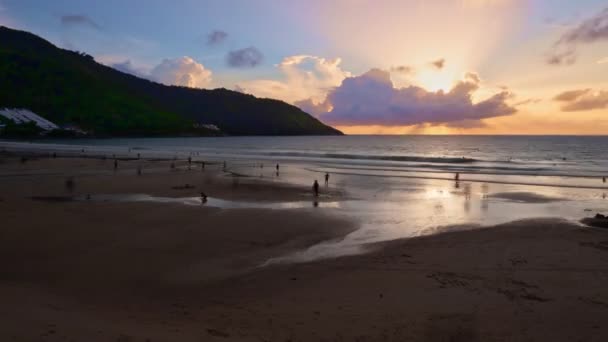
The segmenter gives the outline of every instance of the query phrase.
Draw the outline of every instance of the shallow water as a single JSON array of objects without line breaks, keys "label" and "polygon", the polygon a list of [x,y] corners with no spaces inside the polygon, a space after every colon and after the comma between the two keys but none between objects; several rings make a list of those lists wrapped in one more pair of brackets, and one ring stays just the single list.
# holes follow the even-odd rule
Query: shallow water
[{"label": "shallow water", "polygon": [[[143,158],[188,158],[209,161],[228,161],[228,172],[245,177],[310,186],[315,178],[321,182],[325,173],[331,173],[329,188],[341,190],[345,196],[319,201],[316,207],[312,195],[309,201],[271,203],[267,202],[229,201],[210,197],[204,205],[198,197],[177,198],[155,197],[147,195],[125,195],[103,198],[95,195],[93,200],[147,201],[216,207],[229,210],[247,208],[283,210],[320,210],[332,215],[341,215],[357,222],[360,228],[339,241],[328,241],[296,253],[268,261],[268,263],[301,262],[364,252],[370,243],[437,233],[447,226],[488,226],[526,218],[562,218],[576,222],[587,216],[608,211],[607,186],[599,176],[608,171],[608,161],[604,151],[608,150],[608,138],[600,137],[318,137],[264,138],[241,137],[237,138],[148,139],[119,139],[80,141],[69,141],[69,145],[0,142],[0,146],[14,151],[36,149],[47,152],[54,151],[74,155],[88,154],[133,157],[139,152]],[[460,172],[460,182],[453,181],[455,172]],[[280,174],[276,174],[274,163],[280,163]],[[76,142],[85,145],[71,145]]]}]

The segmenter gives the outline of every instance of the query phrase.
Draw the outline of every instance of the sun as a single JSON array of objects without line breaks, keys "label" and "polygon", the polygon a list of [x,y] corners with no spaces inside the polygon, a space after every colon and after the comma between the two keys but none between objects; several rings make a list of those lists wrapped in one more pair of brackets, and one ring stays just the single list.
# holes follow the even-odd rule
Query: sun
[{"label": "sun", "polygon": [[418,85],[424,88],[429,91],[435,92],[440,91],[448,92],[453,86],[455,78],[451,74],[446,72],[429,71],[421,73],[417,76],[417,81]]}]

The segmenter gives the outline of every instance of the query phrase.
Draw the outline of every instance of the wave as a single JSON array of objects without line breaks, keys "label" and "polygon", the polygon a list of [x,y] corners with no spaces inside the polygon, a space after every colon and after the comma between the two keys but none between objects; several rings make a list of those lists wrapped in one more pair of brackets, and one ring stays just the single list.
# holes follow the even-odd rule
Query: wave
[{"label": "wave", "polygon": [[323,153],[301,152],[270,152],[266,155],[273,156],[298,157],[319,158],[339,159],[360,160],[374,160],[387,161],[410,162],[444,163],[451,164],[470,164],[480,161],[476,159],[461,157],[429,157],[415,156],[393,155],[369,155],[355,154],[333,153]]}]

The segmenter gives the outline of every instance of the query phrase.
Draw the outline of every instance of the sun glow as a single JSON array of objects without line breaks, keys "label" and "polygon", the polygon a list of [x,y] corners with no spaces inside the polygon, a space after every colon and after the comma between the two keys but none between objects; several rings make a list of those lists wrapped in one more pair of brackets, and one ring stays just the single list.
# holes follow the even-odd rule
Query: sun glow
[{"label": "sun glow", "polygon": [[440,90],[447,92],[454,86],[455,78],[450,73],[446,72],[430,71],[425,72],[421,73],[417,76],[417,81],[418,85],[430,91],[436,92]]}]

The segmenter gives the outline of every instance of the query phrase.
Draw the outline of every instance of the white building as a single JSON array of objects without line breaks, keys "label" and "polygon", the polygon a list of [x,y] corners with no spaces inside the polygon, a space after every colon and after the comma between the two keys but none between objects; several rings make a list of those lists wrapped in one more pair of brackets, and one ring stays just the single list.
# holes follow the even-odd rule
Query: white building
[{"label": "white building", "polygon": [[18,124],[33,122],[39,127],[47,131],[48,131],[60,128],[56,124],[38,115],[27,109],[13,109],[5,108],[0,110],[0,115],[1,115],[13,121]]}]

